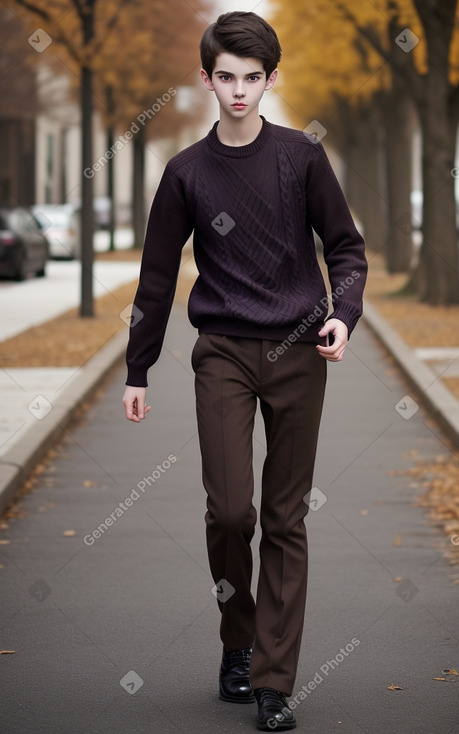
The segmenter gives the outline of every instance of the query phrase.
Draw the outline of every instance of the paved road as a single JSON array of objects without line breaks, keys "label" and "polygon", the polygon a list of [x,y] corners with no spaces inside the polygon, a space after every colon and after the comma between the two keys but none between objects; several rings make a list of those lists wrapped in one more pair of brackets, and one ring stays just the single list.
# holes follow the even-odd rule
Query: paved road
[{"label": "paved road", "polygon": [[[17,651],[0,657],[2,688],[0,730],[6,734],[176,734],[182,732],[211,734],[255,731],[256,706],[235,706],[218,701],[217,677],[221,651],[218,635],[219,616],[208,569],[204,535],[205,496],[201,484],[189,355],[196,336],[180,306],[173,311],[164,352],[150,379],[149,397],[154,408],[143,425],[129,424],[122,416],[121,398],[125,376],[124,366],[115,369],[84,417],[66,435],[51,463],[21,504],[25,514],[0,533],[10,544],[0,546],[0,606],[1,612],[0,649]],[[366,328],[360,324],[343,363],[331,366],[316,474],[316,508],[307,518],[310,549],[310,578],[302,653],[295,689],[298,731],[313,734],[452,734],[459,730],[458,682],[432,680],[446,669],[459,668],[457,590],[444,557],[447,541],[427,522],[424,511],[414,506],[421,490],[409,476],[389,472],[411,468],[415,453],[426,459],[448,451],[427,415],[407,400],[407,387]],[[255,474],[258,483],[264,451],[263,427],[258,421],[255,437]],[[115,518],[97,537],[97,528],[111,514]],[[256,557],[260,532],[252,542]],[[404,690],[387,690],[392,683]]]}]

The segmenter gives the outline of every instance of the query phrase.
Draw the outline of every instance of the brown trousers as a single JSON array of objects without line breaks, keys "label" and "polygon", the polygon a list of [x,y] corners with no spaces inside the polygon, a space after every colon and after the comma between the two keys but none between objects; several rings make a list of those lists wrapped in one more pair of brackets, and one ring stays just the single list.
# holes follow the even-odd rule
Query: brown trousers
[{"label": "brown trousers", "polygon": [[[306,596],[308,554],[304,518],[309,508],[304,499],[311,487],[326,378],[326,361],[318,353],[314,344],[297,342],[280,349],[280,342],[209,334],[201,334],[193,348],[192,363],[195,374],[196,404],[204,486],[207,493],[206,533],[209,562],[221,615],[220,635],[226,649],[241,649],[253,644],[249,678],[253,688],[270,687],[291,695],[295,679],[302,636]],[[257,517],[253,501],[252,439],[258,397],[265,427],[267,451],[262,474],[260,565],[256,604],[251,593],[252,563],[251,544]]]}]

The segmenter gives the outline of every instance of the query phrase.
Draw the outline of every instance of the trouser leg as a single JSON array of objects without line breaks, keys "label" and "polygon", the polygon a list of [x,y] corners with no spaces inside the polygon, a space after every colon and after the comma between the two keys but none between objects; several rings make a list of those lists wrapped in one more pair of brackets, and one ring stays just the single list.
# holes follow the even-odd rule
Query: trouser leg
[{"label": "trouser leg", "polygon": [[262,383],[260,398],[266,433],[267,451],[262,478],[260,569],[256,602],[256,631],[249,677],[254,688],[267,686],[291,694],[296,674],[304,620],[308,561],[306,531],[304,519],[309,507],[303,498],[311,489],[318,434],[326,379],[326,361],[318,354],[314,344],[296,343],[280,356]]},{"label": "trouser leg", "polygon": [[[206,533],[210,567],[214,581],[224,593],[234,587],[234,594],[218,604],[222,613],[220,633],[223,642],[228,649],[240,649],[254,643],[249,677],[254,688],[269,686],[290,695],[296,675],[304,618],[307,576],[307,546],[304,519],[308,509],[304,498],[311,488],[318,433],[326,378],[326,363],[312,344],[295,343],[274,362],[267,357],[275,353],[276,342],[248,339],[238,339],[204,334],[198,340],[193,351],[199,436],[202,458],[204,484],[207,494]],[[256,609],[250,590],[252,567],[251,541],[256,521],[256,512],[253,506],[252,438],[257,395],[259,399],[266,429],[267,451],[262,480],[260,563]]]},{"label": "trouser leg", "polygon": [[[253,493],[252,440],[256,402],[255,385],[249,370],[243,367],[238,357],[236,341],[218,336],[202,334],[193,349],[192,361],[196,376],[195,381],[197,417],[202,461],[203,483],[207,493],[206,536],[210,568],[217,590],[217,598],[221,613],[220,635],[226,649],[242,649],[252,644],[255,630],[255,603],[251,593],[252,555],[250,544],[254,531],[257,515],[252,503]],[[248,347],[250,340],[242,340]]]}]

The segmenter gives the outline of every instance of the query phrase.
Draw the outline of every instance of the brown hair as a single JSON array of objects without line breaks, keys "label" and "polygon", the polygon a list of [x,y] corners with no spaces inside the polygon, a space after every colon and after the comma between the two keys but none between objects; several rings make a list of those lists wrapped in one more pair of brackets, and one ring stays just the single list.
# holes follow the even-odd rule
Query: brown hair
[{"label": "brown hair", "polygon": [[220,15],[215,23],[211,24],[203,34],[200,45],[200,50],[202,66],[210,78],[215,65],[216,58],[220,53],[227,52],[240,57],[255,58],[262,60],[267,80],[278,65],[281,55],[281,48],[275,31],[264,19],[252,12],[233,11]]}]

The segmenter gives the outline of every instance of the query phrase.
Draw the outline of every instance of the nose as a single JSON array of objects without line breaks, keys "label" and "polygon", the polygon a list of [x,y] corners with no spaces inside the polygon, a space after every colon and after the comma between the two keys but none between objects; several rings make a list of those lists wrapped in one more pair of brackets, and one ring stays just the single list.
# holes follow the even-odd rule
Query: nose
[{"label": "nose", "polygon": [[243,80],[238,80],[240,81],[236,81],[236,85],[233,93],[235,97],[239,98],[245,96],[245,91],[243,85]]}]

